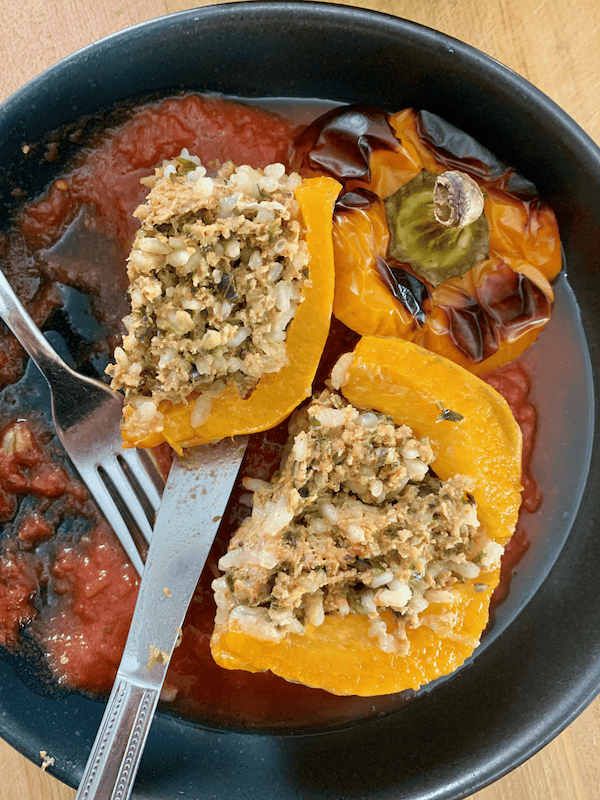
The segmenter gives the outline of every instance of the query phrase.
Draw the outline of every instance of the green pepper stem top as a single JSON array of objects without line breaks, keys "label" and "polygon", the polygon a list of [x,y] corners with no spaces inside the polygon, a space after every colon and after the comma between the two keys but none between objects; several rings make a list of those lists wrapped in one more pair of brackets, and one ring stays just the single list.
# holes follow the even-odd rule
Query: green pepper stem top
[{"label": "green pepper stem top", "polygon": [[387,220],[391,236],[389,254],[401,263],[409,264],[418,276],[435,287],[453,277],[463,275],[477,263],[489,256],[489,230],[487,218],[484,213],[484,196],[476,181],[464,173],[450,170],[437,176],[424,170],[385,201]]}]

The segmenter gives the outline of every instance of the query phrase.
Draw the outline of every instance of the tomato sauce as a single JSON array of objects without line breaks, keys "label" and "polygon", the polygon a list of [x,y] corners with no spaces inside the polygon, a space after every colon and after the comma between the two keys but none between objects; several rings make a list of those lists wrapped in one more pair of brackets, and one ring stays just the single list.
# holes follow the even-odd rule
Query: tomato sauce
[{"label": "tomato sauce", "polygon": [[19,420],[5,427],[0,434],[0,515],[4,525],[4,535],[0,544],[0,644],[12,650],[18,645],[20,628],[36,618],[37,610],[34,599],[47,585],[46,569],[48,561],[44,551],[47,542],[58,537],[58,530],[68,515],[88,518],[97,514],[89,500],[87,492],[79,482],[73,480],[63,465],[57,462],[54,451],[38,441],[31,423]]},{"label": "tomato sauce", "polygon": [[[297,125],[286,117],[219,98],[187,96],[149,104],[131,112],[129,119],[83,149],[69,172],[56,180],[42,197],[21,209],[11,230],[0,235],[0,251],[6,259],[8,275],[40,327],[51,327],[58,317],[77,368],[101,373],[122,333],[120,320],[127,312],[125,258],[137,225],[131,214],[148,191],[138,181],[157,164],[187,148],[209,165],[229,159],[257,167],[278,161],[287,165]],[[6,523],[0,546],[0,646],[16,651],[24,626],[35,641],[56,686],[98,694],[109,692],[121,656],[140,581],[114,536],[52,442],[45,420],[32,418],[9,422],[0,435],[0,522]],[[217,562],[234,530],[250,512],[251,498],[238,480],[185,622],[182,642],[173,657],[162,695],[167,710],[210,724],[240,727],[303,727],[338,724],[403,705],[408,695],[379,698],[338,697],[284,681],[272,675],[223,670],[213,663],[209,646],[215,612],[210,583],[218,575]],[[524,510],[531,513],[539,506],[542,496],[529,470],[536,431],[536,410],[528,401],[530,385],[527,374],[517,362],[485,377],[508,401],[524,432]],[[278,466],[287,433],[287,422],[251,438],[240,475],[269,479]],[[314,388],[320,389],[338,355],[352,348],[358,337],[335,319]],[[26,359],[12,338],[6,335],[0,340],[0,381],[6,386],[22,378]],[[528,545],[523,527],[514,538],[495,600],[502,599],[509,585],[511,569]],[[170,463],[170,451],[162,446],[155,455],[165,475]]]},{"label": "tomato sauce", "polygon": [[125,559],[122,551],[111,530],[103,520],[98,520],[89,533],[74,542],[66,542],[57,548],[50,569],[50,581],[55,598],[53,604],[45,606],[32,624],[34,634],[45,652],[50,668],[59,683],[94,693],[103,693],[110,689],[118,666],[136,601],[139,579],[135,570]]},{"label": "tomato sauce", "polygon": [[66,221],[83,205],[93,206],[98,217],[108,223],[122,245],[127,249],[137,228],[137,221],[131,215],[148,191],[139,181],[164,160],[178,155],[183,148],[200,157],[203,164],[210,165],[230,159],[237,164],[250,164],[254,168],[275,162],[287,163],[295,128],[288,119],[217,97],[189,95],[152,104],[136,112],[128,123],[108,132],[99,145],[84,152],[70,173],[54,182],[45,196],[27,207],[17,221],[19,229],[34,246],[43,247],[49,244]]}]

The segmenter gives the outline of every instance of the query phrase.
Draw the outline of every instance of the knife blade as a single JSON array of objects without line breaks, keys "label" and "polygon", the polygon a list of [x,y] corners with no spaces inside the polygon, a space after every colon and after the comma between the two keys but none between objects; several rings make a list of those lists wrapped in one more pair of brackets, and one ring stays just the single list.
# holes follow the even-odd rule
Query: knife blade
[{"label": "knife blade", "polygon": [[245,436],[187,449],[182,457],[175,457],[167,481],[155,525],[128,637],[112,691],[78,789],[75,800],[126,800],[130,795],[172,653],[180,636],[184,618],[229,498],[245,452],[247,440]]}]

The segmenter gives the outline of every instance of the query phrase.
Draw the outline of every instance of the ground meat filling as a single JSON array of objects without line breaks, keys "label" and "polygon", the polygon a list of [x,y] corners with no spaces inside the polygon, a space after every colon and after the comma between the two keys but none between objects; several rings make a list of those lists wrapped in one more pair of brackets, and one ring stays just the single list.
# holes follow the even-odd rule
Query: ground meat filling
[{"label": "ground meat filling", "polygon": [[108,368],[114,389],[124,389],[127,402],[137,410],[137,424],[150,430],[160,425],[158,405],[163,399],[178,403],[196,392],[191,424],[198,427],[209,416],[212,399],[227,388],[247,397],[264,374],[277,371],[286,364],[286,330],[302,298],[301,292],[308,275],[308,251],[293,190],[302,182],[297,174],[287,175],[282,164],[271,164],[261,171],[227,162],[212,179],[196,157],[183,150],[182,155],[156,169],[154,176],[144,180],[151,188],[146,202],[134,212],[141,222],[128,262],[131,312],[125,319],[127,333],[115,354],[116,364]]},{"label": "ground meat filling", "polygon": [[[218,566],[226,574],[212,583],[217,604],[217,626],[234,619],[244,631],[258,638],[279,640],[289,632],[304,633],[306,623],[319,626],[327,614],[343,616],[352,611],[364,614],[371,620],[369,633],[384,651],[408,652],[407,627],[451,625],[455,585],[498,563],[504,549],[481,533],[470,479],[457,475],[446,481],[439,480],[428,467],[434,456],[428,440],[417,440],[408,425],[396,426],[390,417],[370,410],[359,411],[334,392],[325,391],[295,417],[282,467],[270,483],[245,478],[245,486],[254,492],[252,514],[236,532]],[[448,614],[421,615],[431,602],[447,604]],[[395,627],[391,632],[379,614],[387,608],[395,612]]]}]

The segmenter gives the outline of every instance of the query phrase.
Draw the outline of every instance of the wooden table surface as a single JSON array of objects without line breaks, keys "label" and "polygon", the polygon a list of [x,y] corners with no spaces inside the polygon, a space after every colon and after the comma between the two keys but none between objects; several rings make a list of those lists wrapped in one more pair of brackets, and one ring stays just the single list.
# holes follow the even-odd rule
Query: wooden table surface
[{"label": "wooden table surface", "polygon": [[[595,0],[459,0],[364,0],[347,4],[385,12],[430,26],[471,44],[515,70],[556,101],[600,144],[600,4]],[[43,69],[82,46],[120,29],[164,14],[208,4],[189,0],[15,0],[1,0],[3,24],[0,28],[0,101]],[[561,735],[521,767],[473,796],[471,800],[595,800],[600,796],[600,697]],[[75,792],[35,766],[0,740],[0,800],[72,800]]]}]

